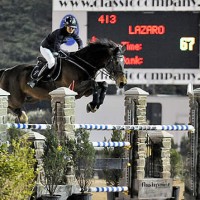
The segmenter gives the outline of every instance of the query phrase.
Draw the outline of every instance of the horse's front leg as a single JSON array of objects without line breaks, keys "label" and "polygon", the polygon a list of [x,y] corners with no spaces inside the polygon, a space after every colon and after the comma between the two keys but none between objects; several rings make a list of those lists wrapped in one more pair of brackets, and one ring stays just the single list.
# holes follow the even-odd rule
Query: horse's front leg
[{"label": "horse's front leg", "polygon": [[97,108],[98,110],[99,104],[99,98],[100,94],[99,85],[98,83],[94,81],[93,84],[92,89],[93,87],[93,94],[92,92],[93,98],[92,102],[88,103],[86,108],[87,112],[96,112]]},{"label": "horse's front leg", "polygon": [[103,104],[104,99],[107,91],[108,85],[105,81],[101,82],[95,82],[95,84],[93,92],[93,98],[92,103],[91,101],[88,105],[87,103],[87,112],[96,112],[97,109],[99,109],[100,105]]},{"label": "horse's front leg", "polygon": [[100,91],[99,94],[99,102],[97,108],[98,110],[101,104],[103,104],[105,97],[108,87],[108,86],[107,82],[103,81],[104,82],[98,82],[99,88],[100,88],[99,91]]}]

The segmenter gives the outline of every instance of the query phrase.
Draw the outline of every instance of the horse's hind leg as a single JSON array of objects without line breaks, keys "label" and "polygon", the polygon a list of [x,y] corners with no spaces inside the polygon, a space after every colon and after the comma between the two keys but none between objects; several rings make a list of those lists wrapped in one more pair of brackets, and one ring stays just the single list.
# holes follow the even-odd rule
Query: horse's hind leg
[{"label": "horse's hind leg", "polygon": [[9,108],[16,116],[17,114],[17,118],[18,122],[23,123],[28,123],[28,117],[25,112],[26,111],[22,111],[21,108],[12,109],[10,106]]}]

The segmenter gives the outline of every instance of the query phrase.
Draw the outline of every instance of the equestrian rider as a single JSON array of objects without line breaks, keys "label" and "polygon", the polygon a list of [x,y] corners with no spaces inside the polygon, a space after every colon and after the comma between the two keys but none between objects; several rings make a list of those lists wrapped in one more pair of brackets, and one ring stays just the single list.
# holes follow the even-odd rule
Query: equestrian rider
[{"label": "equestrian rider", "polygon": [[64,27],[61,28],[54,31],[50,34],[41,42],[40,51],[42,55],[46,60],[47,61],[47,65],[43,66],[42,68],[38,73],[34,74],[34,80],[33,80],[30,82],[28,82],[28,86],[29,85],[33,88],[35,85],[43,76],[48,74],[50,68],[51,70],[54,65],[55,65],[55,58],[53,54],[53,53],[58,52],[59,52],[61,44],[65,43],[68,39],[69,38],[73,38],[76,42],[78,45],[78,49],[80,49],[83,47],[83,43],[80,37],[75,33],[75,29],[77,28],[77,23],[76,19],[72,16],[68,16],[65,20],[65,24]]}]

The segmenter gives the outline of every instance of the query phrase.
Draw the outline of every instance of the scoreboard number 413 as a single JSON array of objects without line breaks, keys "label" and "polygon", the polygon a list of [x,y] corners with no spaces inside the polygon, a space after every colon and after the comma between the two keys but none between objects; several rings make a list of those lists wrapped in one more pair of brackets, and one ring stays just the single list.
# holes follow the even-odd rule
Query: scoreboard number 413
[{"label": "scoreboard number 413", "polygon": [[116,24],[117,20],[117,16],[113,14],[111,15],[102,15],[104,14],[100,15],[99,19],[98,17],[98,22],[100,22],[102,24]]}]

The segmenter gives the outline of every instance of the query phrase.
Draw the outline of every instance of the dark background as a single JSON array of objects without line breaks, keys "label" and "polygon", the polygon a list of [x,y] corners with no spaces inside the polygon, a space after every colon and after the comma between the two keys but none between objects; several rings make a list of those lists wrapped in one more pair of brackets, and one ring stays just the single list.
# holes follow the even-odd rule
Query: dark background
[{"label": "dark background", "polygon": [[[143,49],[140,51],[126,51],[125,56],[128,57],[134,57],[137,55],[144,58],[144,63],[141,65],[126,65],[127,68],[181,68],[199,68],[199,14],[191,12],[147,12],[149,13],[141,12],[88,12],[88,38],[95,36],[98,38],[107,38],[111,39],[116,42],[121,43],[121,41],[129,41],[134,44],[141,43],[143,44]],[[130,24],[133,28],[137,25],[163,25],[167,28],[165,34],[161,35],[128,35],[128,27]],[[193,51],[180,51],[180,37],[195,37],[196,39]],[[109,23],[99,23],[98,18],[102,15],[112,15],[112,14],[117,16],[117,21],[115,24]]]}]

